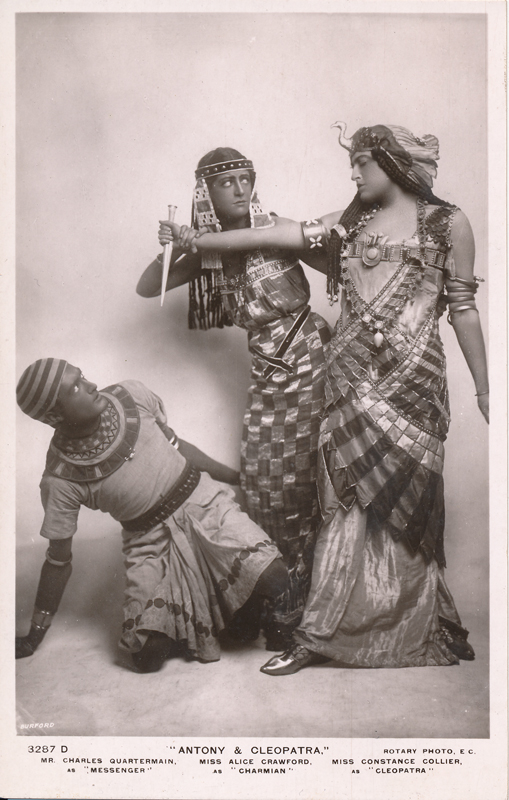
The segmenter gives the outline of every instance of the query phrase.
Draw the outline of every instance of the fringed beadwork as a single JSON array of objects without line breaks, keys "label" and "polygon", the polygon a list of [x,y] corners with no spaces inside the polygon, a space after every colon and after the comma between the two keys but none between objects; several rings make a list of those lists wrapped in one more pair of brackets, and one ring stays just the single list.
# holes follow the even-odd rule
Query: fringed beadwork
[{"label": "fringed beadwork", "polygon": [[338,296],[341,274],[341,264],[342,240],[335,226],[331,230],[329,242],[327,272],[327,296],[331,306],[338,300]]},{"label": "fringed beadwork", "polygon": [[220,290],[220,276],[214,270],[204,270],[199,277],[189,283],[189,295],[188,328],[193,329],[208,330],[214,327],[221,328],[234,325],[224,308]]}]

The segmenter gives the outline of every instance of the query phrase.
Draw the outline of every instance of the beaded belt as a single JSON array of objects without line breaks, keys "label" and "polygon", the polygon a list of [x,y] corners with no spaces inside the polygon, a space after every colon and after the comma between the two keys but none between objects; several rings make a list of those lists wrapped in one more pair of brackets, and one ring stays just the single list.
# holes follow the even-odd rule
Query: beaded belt
[{"label": "beaded belt", "polygon": [[[416,247],[408,247],[401,245],[385,245],[381,247],[374,248],[369,242],[355,242],[348,245],[346,249],[345,255],[349,257],[363,257],[371,249],[376,249],[378,252],[375,261],[401,261],[407,257],[419,259],[420,255],[420,249]],[[444,266],[446,256],[444,253],[432,248],[425,248],[425,260],[428,265],[440,269]]]},{"label": "beaded belt", "polygon": [[198,484],[201,476],[200,470],[187,461],[184,469],[180,476],[165,497],[149,510],[137,518],[120,522],[124,529],[128,531],[148,531],[171,516],[184,502],[192,493]]},{"label": "beaded belt", "polygon": [[289,364],[283,360],[283,357],[300,330],[302,329],[311,311],[310,306],[307,306],[296,319],[282,342],[273,356],[266,355],[257,348],[252,347],[250,351],[268,363],[263,375],[263,379],[269,379],[278,368],[284,370],[289,374],[293,374],[294,368]]}]

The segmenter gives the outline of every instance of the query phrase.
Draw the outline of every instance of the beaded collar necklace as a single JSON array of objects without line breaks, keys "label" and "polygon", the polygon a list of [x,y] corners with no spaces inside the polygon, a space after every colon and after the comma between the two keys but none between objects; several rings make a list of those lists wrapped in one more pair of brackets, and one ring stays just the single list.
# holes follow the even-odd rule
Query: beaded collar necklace
[{"label": "beaded collar necklace", "polygon": [[126,461],[133,457],[140,426],[139,412],[133,397],[120,383],[100,391],[108,400],[108,407],[102,412],[99,427],[94,433],[81,439],[71,439],[56,431],[50,443],[46,461],[46,469],[57,477],[80,482],[96,480],[106,477],[119,468]]},{"label": "beaded collar necklace", "polygon": [[99,426],[94,432],[82,438],[68,438],[58,430],[54,435],[53,444],[70,459],[77,462],[87,461],[103,453],[114,440],[118,434],[119,426],[119,418],[118,411],[108,398],[108,406],[101,414]]},{"label": "beaded collar necklace", "polygon": [[417,230],[419,245],[419,263],[411,263],[409,253],[405,255],[396,273],[399,274],[404,267],[409,267],[408,272],[391,301],[384,308],[373,311],[374,300],[369,303],[361,298],[353,281],[348,266],[348,248],[350,244],[357,240],[361,232],[380,208],[376,206],[364,213],[343,239],[341,254],[341,272],[342,280],[351,309],[364,325],[373,335],[373,341],[376,348],[380,348],[384,340],[384,334],[393,324],[407,302],[413,299],[424,278],[425,262],[425,242],[426,238],[425,225],[426,216],[425,211],[426,202],[417,197]]}]

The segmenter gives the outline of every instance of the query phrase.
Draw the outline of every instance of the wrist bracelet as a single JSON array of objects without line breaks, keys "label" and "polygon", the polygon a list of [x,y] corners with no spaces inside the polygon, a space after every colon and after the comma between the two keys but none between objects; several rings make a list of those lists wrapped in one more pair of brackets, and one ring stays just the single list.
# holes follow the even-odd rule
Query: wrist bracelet
[{"label": "wrist bracelet", "polygon": [[67,565],[67,564],[71,563],[72,559],[72,552],[70,555],[69,559],[65,561],[59,561],[52,558],[49,554],[49,546],[48,548],[45,555],[46,560],[51,564],[58,567],[62,567]]},{"label": "wrist bracelet", "polygon": [[476,393],[475,396],[478,397],[488,394],[489,394],[489,390],[487,390],[485,391],[480,393]]},{"label": "wrist bracelet", "polygon": [[54,613],[34,608],[31,623],[32,627],[45,631],[50,627]]},{"label": "wrist bracelet", "polygon": [[330,233],[321,220],[313,219],[301,223],[301,225],[304,241],[305,250],[322,250],[327,244]]}]

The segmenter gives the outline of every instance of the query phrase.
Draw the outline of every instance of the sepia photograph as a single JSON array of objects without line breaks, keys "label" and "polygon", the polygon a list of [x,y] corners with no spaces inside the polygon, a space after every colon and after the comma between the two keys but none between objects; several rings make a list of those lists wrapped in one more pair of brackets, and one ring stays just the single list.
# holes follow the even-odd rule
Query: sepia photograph
[{"label": "sepia photograph", "polygon": [[507,537],[505,7],[503,2],[291,3],[75,3],[5,5],[2,101],[6,122],[3,309],[3,604],[2,796],[14,798],[122,798],[364,800],[504,800],[507,795]]}]

